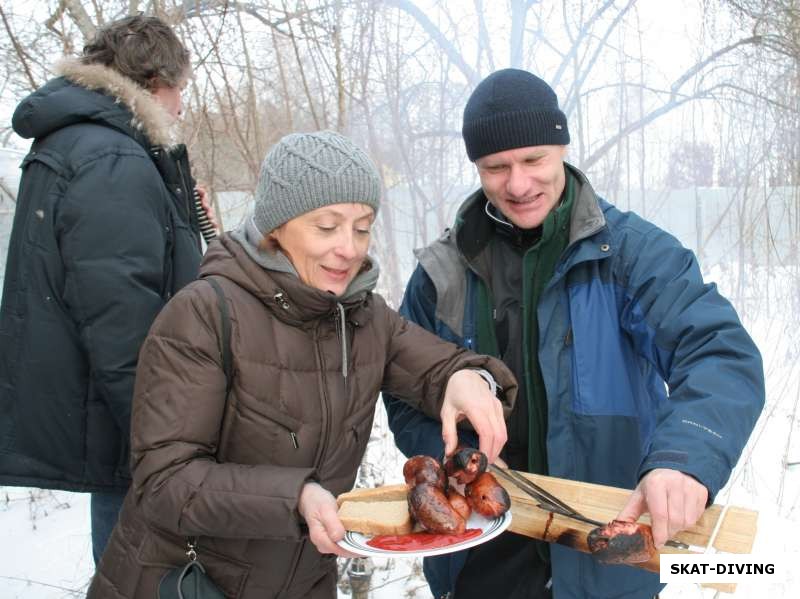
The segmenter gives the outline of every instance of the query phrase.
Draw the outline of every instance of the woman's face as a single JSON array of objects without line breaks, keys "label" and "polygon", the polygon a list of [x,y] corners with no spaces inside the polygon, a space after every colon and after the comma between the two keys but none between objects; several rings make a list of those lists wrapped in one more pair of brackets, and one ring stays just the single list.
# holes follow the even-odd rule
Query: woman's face
[{"label": "woman's face", "polygon": [[341,203],[322,207],[290,220],[270,234],[290,260],[304,284],[341,296],[360,270],[367,254],[375,212],[370,206],[360,203]]}]

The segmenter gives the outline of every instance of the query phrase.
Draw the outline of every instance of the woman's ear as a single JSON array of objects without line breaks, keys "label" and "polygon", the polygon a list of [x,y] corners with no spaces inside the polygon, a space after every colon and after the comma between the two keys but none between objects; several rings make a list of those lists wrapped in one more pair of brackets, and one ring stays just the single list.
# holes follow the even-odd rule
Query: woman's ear
[{"label": "woman's ear", "polygon": [[267,252],[274,253],[281,250],[281,246],[275,234],[275,231],[273,231],[263,237],[258,246],[259,250]]},{"label": "woman's ear", "polygon": [[362,263],[357,275],[361,274],[369,270],[372,266],[372,262],[368,256],[367,256]]}]

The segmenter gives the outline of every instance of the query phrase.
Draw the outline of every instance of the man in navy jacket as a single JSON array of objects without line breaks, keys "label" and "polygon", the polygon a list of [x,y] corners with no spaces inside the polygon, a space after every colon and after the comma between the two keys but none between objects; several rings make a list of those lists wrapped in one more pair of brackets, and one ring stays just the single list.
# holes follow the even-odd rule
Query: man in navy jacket
[{"label": "man in navy jacket", "polygon": [[[763,407],[765,394],[761,356],[730,304],[712,285],[704,283],[694,254],[666,232],[632,213],[623,213],[597,195],[583,173],[564,161],[570,132],[552,88],[525,70],[507,69],[491,74],[475,88],[466,106],[462,131],[469,159],[476,165],[482,186],[462,204],[454,224],[439,240],[417,252],[419,263],[408,284],[400,313],[452,342],[502,358],[520,381],[518,400],[508,422],[509,440],[501,456],[511,468],[581,481],[635,489],[618,518],[635,519],[646,511],[652,516],[654,539],[658,547],[674,534],[693,525],[729,477]],[[435,596],[462,599],[488,596],[524,599],[555,596],[559,599],[650,598],[661,589],[657,575],[633,567],[601,565],[590,556],[507,532],[496,539],[465,552],[427,559],[424,570]],[[386,396],[390,424],[402,453],[441,456],[443,447],[437,424],[405,405]]]},{"label": "man in navy jacket", "polygon": [[12,125],[20,136],[34,140],[23,166],[10,244],[0,314],[0,484],[91,492],[92,543],[95,562],[99,561],[130,483],[129,457],[130,413],[138,351],[157,313],[175,292],[197,277],[202,250],[197,219],[192,206],[192,181],[185,147],[171,142],[170,127],[181,112],[181,92],[190,73],[190,55],[170,27],[156,17],[132,16],[107,24],[85,48],[81,58],[62,61],[55,69],[59,75],[21,101],[15,112]]}]

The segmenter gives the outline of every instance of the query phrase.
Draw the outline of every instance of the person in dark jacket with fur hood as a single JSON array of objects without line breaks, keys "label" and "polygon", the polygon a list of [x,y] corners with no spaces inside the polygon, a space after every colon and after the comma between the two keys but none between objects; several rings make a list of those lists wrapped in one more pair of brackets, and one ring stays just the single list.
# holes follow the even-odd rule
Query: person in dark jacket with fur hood
[{"label": "person in dark jacket with fur hood", "polygon": [[[201,278],[178,293],[157,318],[143,346],[138,367],[132,419],[133,484],[88,594],[89,599],[148,599],[168,593],[166,573],[187,563],[189,543],[214,584],[228,599],[332,599],[336,597],[336,555],[351,555],[335,543],[345,535],[334,496],[351,488],[369,439],[377,399],[382,389],[440,422],[440,432],[450,452],[456,450],[456,420],[470,420],[490,461],[498,455],[506,439],[505,421],[516,395],[516,384],[509,370],[497,359],[481,356],[444,341],[396,314],[374,290],[380,270],[367,253],[380,196],[380,178],[368,156],[348,139],[331,131],[288,135],[275,145],[262,164],[253,212],[241,229],[212,242],[201,266]],[[227,377],[223,359],[229,346],[232,366]],[[502,388],[499,399],[492,392],[495,380]]]},{"label": "person in dark jacket with fur hood", "polygon": [[181,111],[181,92],[190,73],[189,54],[171,29],[155,17],[135,16],[116,21],[100,30],[79,59],[64,60],[56,68],[58,76],[21,102],[13,117],[13,129],[22,137],[35,139],[22,165],[22,174],[10,244],[0,316],[0,484],[91,492],[92,543],[95,562],[99,560],[129,485],[129,423],[137,353],[157,313],[174,293],[197,276],[202,251],[197,225],[190,203],[192,183],[184,146],[171,145],[169,129]]}]

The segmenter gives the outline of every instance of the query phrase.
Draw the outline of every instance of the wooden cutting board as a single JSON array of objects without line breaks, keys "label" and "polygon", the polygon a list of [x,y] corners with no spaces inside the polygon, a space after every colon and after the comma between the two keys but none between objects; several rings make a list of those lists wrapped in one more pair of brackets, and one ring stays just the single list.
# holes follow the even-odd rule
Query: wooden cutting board
[{"label": "wooden cutting board", "polygon": [[[534,500],[510,482],[500,479],[500,483],[505,487],[512,499],[512,523],[509,529],[514,532],[553,543],[557,543],[588,553],[587,536],[593,526],[540,509]],[[542,487],[587,517],[602,522],[612,521],[624,506],[631,494],[630,490],[520,472],[525,477]],[[717,551],[731,553],[749,553],[752,549],[757,528],[757,511],[729,506],[712,545]],[[723,509],[720,505],[711,505],[694,526],[675,535],[674,539],[696,548],[687,550],[664,546],[650,561],[635,565],[658,574],[660,566],[660,554],[669,553],[700,554],[707,546]],[[724,583],[702,585],[729,593],[734,592],[736,585]],[[650,524],[649,516],[645,515],[639,520]]]},{"label": "wooden cutting board", "polygon": [[[583,552],[588,552],[587,535],[593,529],[592,525],[554,514],[538,507],[533,499],[511,483],[498,477],[498,481],[507,489],[512,501],[511,509],[513,518],[509,531],[549,542],[564,545]],[[631,490],[624,489],[520,472],[524,476],[545,489],[579,512],[592,519],[604,522],[612,521],[628,500]],[[728,507],[713,543],[713,548],[720,552],[737,553],[749,553],[752,549],[756,533],[758,513],[752,510],[736,507]],[[699,554],[708,544],[717,522],[723,510],[722,506],[712,504],[693,527],[676,535],[674,539],[694,547],[688,550],[665,547],[649,561],[635,566],[659,573],[660,554],[671,553]],[[399,499],[405,497],[407,491],[404,483],[369,489],[356,489],[339,496],[338,501],[349,500],[373,501]],[[703,585],[728,593],[734,592],[736,585],[718,583]],[[645,515],[640,520],[649,524],[649,518]]]}]

